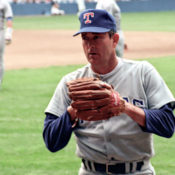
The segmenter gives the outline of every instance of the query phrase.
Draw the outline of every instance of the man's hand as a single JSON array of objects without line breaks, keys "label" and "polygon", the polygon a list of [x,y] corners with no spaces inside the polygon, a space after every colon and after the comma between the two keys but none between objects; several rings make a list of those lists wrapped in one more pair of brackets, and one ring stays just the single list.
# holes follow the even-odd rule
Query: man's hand
[{"label": "man's hand", "polygon": [[12,40],[12,37],[13,29],[9,27],[6,29],[5,37],[5,41],[6,45],[7,45],[11,44]]}]

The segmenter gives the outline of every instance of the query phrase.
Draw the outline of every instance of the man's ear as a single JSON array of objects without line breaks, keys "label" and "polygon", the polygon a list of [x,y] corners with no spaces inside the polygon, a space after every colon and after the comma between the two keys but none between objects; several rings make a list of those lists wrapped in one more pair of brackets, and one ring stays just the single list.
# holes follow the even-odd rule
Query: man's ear
[{"label": "man's ear", "polygon": [[114,47],[116,47],[118,43],[119,39],[119,34],[117,33],[115,33],[113,37],[113,43]]}]

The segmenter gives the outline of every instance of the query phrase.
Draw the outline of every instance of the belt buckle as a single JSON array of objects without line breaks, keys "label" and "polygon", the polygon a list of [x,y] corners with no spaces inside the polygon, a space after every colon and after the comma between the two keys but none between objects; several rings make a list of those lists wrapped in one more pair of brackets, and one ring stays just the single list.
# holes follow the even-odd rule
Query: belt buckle
[{"label": "belt buckle", "polygon": [[113,165],[109,163],[111,162],[107,162],[106,165],[106,171],[107,175],[112,175],[114,173],[110,172],[109,171],[109,165]]}]

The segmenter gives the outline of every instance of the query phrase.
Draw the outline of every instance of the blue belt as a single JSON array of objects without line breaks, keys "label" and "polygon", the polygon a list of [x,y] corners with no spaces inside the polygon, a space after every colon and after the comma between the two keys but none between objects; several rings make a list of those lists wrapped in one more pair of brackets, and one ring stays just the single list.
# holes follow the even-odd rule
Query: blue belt
[{"label": "blue belt", "polygon": [[[94,168],[96,172],[100,172],[110,174],[125,174],[126,172],[125,163],[119,163],[111,165],[109,164],[104,164],[92,162],[91,161],[82,159],[82,161],[86,170],[94,171]],[[136,171],[140,171],[142,167],[144,164],[144,162],[142,161],[136,163]],[[129,164],[130,173],[131,173],[133,168],[133,164],[131,161]],[[93,164],[93,168],[92,166]]]}]

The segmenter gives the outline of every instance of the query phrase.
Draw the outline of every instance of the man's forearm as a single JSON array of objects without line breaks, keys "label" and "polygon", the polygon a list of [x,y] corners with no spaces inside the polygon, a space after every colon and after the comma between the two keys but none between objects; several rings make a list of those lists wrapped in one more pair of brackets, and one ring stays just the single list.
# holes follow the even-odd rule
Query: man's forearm
[{"label": "man's forearm", "polygon": [[47,147],[51,152],[55,152],[65,147],[69,140],[71,136],[72,132],[72,125],[70,119],[69,113],[66,111],[64,114],[59,117],[56,116],[52,114],[48,113],[47,112],[44,124],[43,136],[45,143]]},{"label": "man's forearm", "polygon": [[125,104],[125,108],[124,113],[125,113],[129,116],[142,127],[142,129],[146,132],[157,134],[157,135],[165,137],[170,137],[173,135],[175,127],[175,118],[173,113],[173,109],[168,105],[169,104],[165,105],[159,109],[143,109],[126,102]]},{"label": "man's forearm", "polygon": [[125,102],[125,108],[124,113],[125,113],[129,116],[136,122],[141,126],[144,127],[146,126],[145,122],[146,118],[145,115],[144,110],[127,102]]}]

